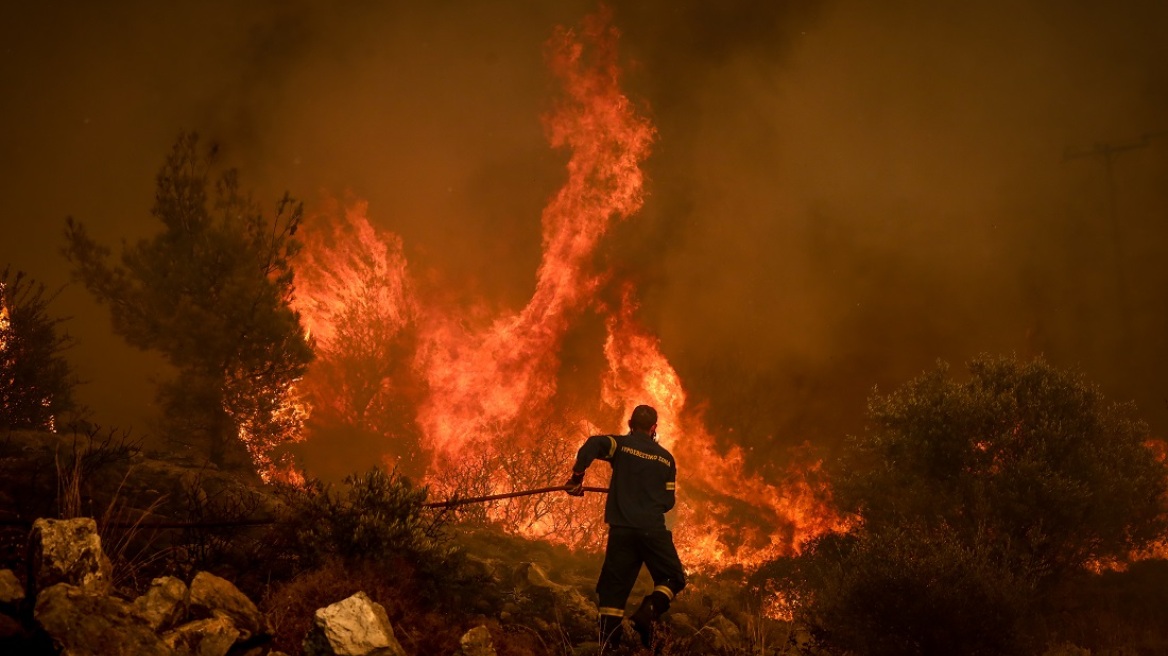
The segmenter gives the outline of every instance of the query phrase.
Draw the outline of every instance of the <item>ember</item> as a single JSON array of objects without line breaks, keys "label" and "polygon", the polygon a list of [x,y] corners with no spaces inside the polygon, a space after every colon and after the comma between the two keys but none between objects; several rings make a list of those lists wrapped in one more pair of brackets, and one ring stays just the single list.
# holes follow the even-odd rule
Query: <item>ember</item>
[{"label": "ember", "polygon": [[[522,310],[483,320],[483,309],[452,309],[415,295],[399,237],[372,227],[364,203],[353,203],[329,224],[309,226],[296,304],[317,343],[318,359],[307,381],[314,406],[353,425],[385,435],[387,454],[396,436],[372,418],[371,409],[396,403],[414,407],[427,480],[437,496],[488,495],[561,483],[582,434],[612,430],[610,417],[626,416],[635,404],[648,403],[659,409],[661,438],[683,464],[676,537],[683,558],[692,569],[752,566],[775,556],[796,553],[805,539],[846,525],[830,508],[830,491],[818,475],[819,462],[799,462],[778,486],[746,471],[739,447],[722,452],[696,413],[689,411],[681,380],[660,349],[659,341],[636,318],[635,288],[625,282],[618,308],[597,301],[599,289],[613,283],[611,273],[597,269],[596,254],[613,222],[631,217],[642,205],[645,161],[655,130],[622,92],[616,54],[617,33],[604,11],[575,30],[559,29],[548,44],[548,64],[562,85],[562,95],[545,123],[551,147],[568,149],[567,178],[542,213],[543,252],[532,297]],[[485,515],[523,534],[582,546],[595,546],[601,534],[599,494],[581,502],[560,494],[484,509]],[[557,389],[562,343],[573,322],[590,311],[604,318],[608,338],[596,351],[608,364],[601,385],[602,417],[588,407],[561,409]],[[411,346],[412,371],[394,375],[394,344]],[[556,415],[568,417],[561,430],[545,429]]]}]

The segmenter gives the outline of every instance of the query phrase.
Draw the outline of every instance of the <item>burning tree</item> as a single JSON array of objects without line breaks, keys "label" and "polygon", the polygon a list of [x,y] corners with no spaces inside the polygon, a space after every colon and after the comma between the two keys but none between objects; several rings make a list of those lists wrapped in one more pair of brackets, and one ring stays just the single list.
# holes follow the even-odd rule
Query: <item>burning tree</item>
[{"label": "burning tree", "polygon": [[76,408],[73,394],[76,378],[70,365],[61,353],[72,343],[70,337],[59,329],[62,319],[49,316],[45,310],[56,294],[47,294],[44,285],[31,280],[22,272],[12,273],[7,266],[0,275],[0,427],[54,431],[59,417]]},{"label": "burning tree", "polygon": [[1131,405],[1110,403],[1078,374],[1061,371],[1039,359],[1025,364],[1010,358],[984,356],[971,362],[968,382],[952,382],[944,365],[886,396],[874,396],[870,403],[871,430],[850,443],[835,490],[842,505],[863,521],[848,534],[826,534],[813,542],[790,578],[793,599],[802,602],[801,614],[839,647],[873,653],[1027,653],[1024,621],[1054,584],[1101,561],[1123,559],[1165,533],[1166,469],[1147,446],[1148,426],[1135,418]]},{"label": "burning tree", "polygon": [[340,439],[357,435],[373,436],[384,452],[412,476],[424,472],[419,441],[409,400],[416,395],[417,377],[410,363],[416,337],[416,304],[400,237],[376,229],[366,218],[366,203],[357,204],[309,219],[302,233],[306,248],[300,256],[294,307],[301,312],[314,341],[317,356],[301,386],[312,407],[312,432],[317,438]]},{"label": "burning tree", "polygon": [[302,207],[285,194],[269,219],[240,188],[236,170],[228,170],[215,181],[211,197],[210,158],[199,154],[196,134],[181,135],[158,175],[152,214],[165,228],[153,237],[123,247],[119,264],[108,263],[109,249],[97,243],[80,223],[67,219],[65,254],[74,266],[74,274],[100,302],[109,304],[114,330],[136,348],[159,351],[179,372],[175,379],[161,384],[158,393],[169,438],[181,444],[197,438],[213,463],[226,464],[232,447],[242,443],[261,472],[271,466],[271,449],[284,442],[298,439],[305,412],[296,399],[295,386],[313,355],[297,313],[288,306],[294,277],[290,261],[300,248],[294,236],[302,218]]}]

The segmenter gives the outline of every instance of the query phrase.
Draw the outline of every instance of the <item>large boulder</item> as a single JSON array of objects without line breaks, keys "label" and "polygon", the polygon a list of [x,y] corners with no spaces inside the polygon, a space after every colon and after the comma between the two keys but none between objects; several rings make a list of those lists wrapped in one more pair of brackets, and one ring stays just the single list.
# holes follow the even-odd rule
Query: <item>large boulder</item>
[{"label": "large boulder", "polygon": [[176,656],[226,656],[242,634],[227,617],[218,616],[193,621],[166,632],[163,636],[165,643],[175,652]]},{"label": "large boulder", "polygon": [[460,648],[457,656],[497,656],[497,653],[493,646],[489,630],[486,626],[481,625],[473,628],[466,632],[460,639]]},{"label": "large boulder", "polygon": [[174,653],[134,611],[128,603],[113,597],[93,593],[83,588],[65,583],[59,583],[42,591],[38,596],[34,611],[34,619],[50,638],[57,649],[72,656],[170,656]]},{"label": "large boulder", "polygon": [[357,592],[353,596],[316,611],[313,626],[303,643],[304,656],[407,656],[395,637],[384,607],[373,601],[363,592]]},{"label": "large boulder", "polygon": [[144,619],[151,628],[157,632],[165,631],[175,626],[187,616],[190,600],[190,594],[187,585],[180,579],[170,576],[164,576],[153,580],[146,592],[133,601],[134,612]]},{"label": "large boulder", "polygon": [[34,596],[40,591],[59,583],[64,583],[81,588],[93,593],[105,593],[110,589],[112,568],[109,558],[104,554],[95,521],[91,518],[57,520],[41,518],[34,522],[29,539],[29,595]]},{"label": "large boulder", "polygon": [[240,640],[247,640],[265,631],[263,618],[256,605],[231,582],[207,572],[199,572],[191,582],[189,592],[190,614],[194,619],[202,619],[220,616],[228,618],[241,633]]}]

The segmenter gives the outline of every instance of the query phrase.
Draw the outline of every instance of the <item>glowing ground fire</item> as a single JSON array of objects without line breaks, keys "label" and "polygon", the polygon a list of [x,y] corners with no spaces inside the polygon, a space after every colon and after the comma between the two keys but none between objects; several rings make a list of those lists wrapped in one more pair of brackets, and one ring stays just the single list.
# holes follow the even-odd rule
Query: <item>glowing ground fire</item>
[{"label": "glowing ground fire", "polygon": [[[612,417],[626,416],[637,403],[648,403],[659,409],[661,440],[676,454],[679,464],[677,544],[689,567],[717,569],[736,564],[747,566],[797,552],[803,540],[846,525],[830,508],[830,492],[814,461],[793,464],[784,480],[772,483],[748,472],[741,448],[722,452],[696,412],[688,409],[681,380],[660,349],[659,341],[636,319],[636,289],[597,268],[595,255],[613,223],[633,216],[642,206],[644,182],[641,164],[649,153],[655,130],[622,92],[616,54],[617,33],[603,12],[587,19],[578,30],[558,29],[548,44],[548,63],[562,85],[562,95],[544,121],[551,146],[568,150],[567,179],[542,212],[542,256],[532,297],[522,309],[483,321],[481,308],[450,308],[416,295],[399,237],[371,226],[364,202],[352,203],[327,222],[307,226],[295,304],[317,344],[318,360],[304,382],[314,409],[326,408],[343,421],[373,432],[385,431],[382,409],[403,404],[412,410],[426,464],[426,481],[437,494],[487,494],[560,483],[580,438],[589,433],[616,430]],[[556,494],[517,509],[491,508],[488,516],[525,535],[593,547],[600,534],[599,494],[583,501]],[[561,344],[572,324],[588,311],[603,317],[608,337],[596,350],[606,364],[599,403],[583,408],[565,408],[557,393]],[[575,430],[554,440],[541,430],[557,415],[574,422]],[[597,300],[599,289],[621,284],[618,308]],[[396,436],[384,432],[387,446]]]}]

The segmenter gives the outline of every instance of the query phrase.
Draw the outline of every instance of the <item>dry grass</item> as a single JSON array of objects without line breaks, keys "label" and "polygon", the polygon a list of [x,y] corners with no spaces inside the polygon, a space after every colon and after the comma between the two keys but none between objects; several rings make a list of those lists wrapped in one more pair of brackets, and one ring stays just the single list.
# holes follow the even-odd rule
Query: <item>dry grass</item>
[{"label": "dry grass", "polygon": [[155,515],[166,499],[165,495],[157,496],[149,506],[141,510],[130,507],[122,492],[132,471],[132,467],[127,471],[98,521],[98,526],[103,548],[113,565],[112,583],[115,589],[124,589],[138,592],[153,578],[151,573],[158,565],[166,561],[170,554],[170,548],[158,547],[159,530],[143,527],[144,522]]},{"label": "dry grass", "polygon": [[83,468],[82,459],[75,450],[65,463],[63,461],[59,449],[55,455],[55,460],[57,480],[57,502],[58,518],[63,519],[71,519],[83,516],[81,486],[83,475]]},{"label": "dry grass", "polygon": [[[132,508],[123,493],[133,470],[130,466],[109,499],[100,517],[95,517],[103,550],[112,563],[112,584],[115,589],[137,592],[142,586],[142,578],[149,580],[149,571],[167,558],[169,549],[157,548],[158,529],[145,529],[143,523],[154,514],[165,501],[165,495],[155,498],[145,510]],[[89,470],[85,461],[88,452],[78,450],[75,444],[69,455],[62,456],[59,449],[55,455],[57,482],[57,506],[59,519],[71,519],[90,515],[84,507],[82,490]]]}]

